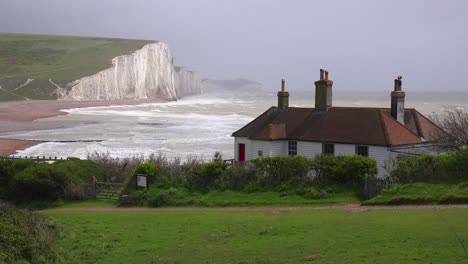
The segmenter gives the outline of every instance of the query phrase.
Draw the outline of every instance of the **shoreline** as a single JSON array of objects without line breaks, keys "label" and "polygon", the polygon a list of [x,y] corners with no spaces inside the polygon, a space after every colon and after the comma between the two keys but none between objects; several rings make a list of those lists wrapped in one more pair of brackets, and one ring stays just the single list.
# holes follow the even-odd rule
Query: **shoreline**
[{"label": "shoreline", "polygon": [[[75,123],[63,124],[63,122],[53,121],[35,122],[36,120],[54,117],[69,114],[61,110],[67,109],[121,105],[137,105],[149,103],[163,103],[168,101],[159,99],[136,100],[127,99],[123,100],[103,101],[77,101],[55,100],[38,100],[22,101],[0,102],[0,134],[23,131],[28,131],[63,128],[70,127],[83,123]],[[7,156],[16,154],[18,152],[48,141],[28,140],[16,139],[11,135],[0,139],[0,156]]]}]

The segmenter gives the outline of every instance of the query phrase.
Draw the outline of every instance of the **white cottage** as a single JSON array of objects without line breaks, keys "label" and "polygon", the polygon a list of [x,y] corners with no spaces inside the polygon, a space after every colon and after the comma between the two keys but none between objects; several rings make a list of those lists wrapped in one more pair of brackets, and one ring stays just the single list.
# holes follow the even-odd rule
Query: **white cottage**
[{"label": "white cottage", "polygon": [[391,94],[391,108],[339,107],[332,107],[332,81],[328,79],[328,72],[320,69],[320,80],[315,82],[315,108],[309,108],[289,107],[289,94],[285,89],[285,84],[283,79],[281,89],[278,93],[278,107],[272,107],[242,128],[232,134],[235,139],[235,159],[240,162],[255,159],[259,157],[288,156],[300,155],[311,158],[318,154],[338,155],[347,154],[367,156],[376,160],[379,171],[378,177],[384,177],[386,172],[383,167],[386,161],[393,159],[400,155],[405,155],[420,152],[427,149],[435,140],[445,132],[415,109],[404,108],[405,94],[402,90],[401,76],[395,79],[394,90]]}]

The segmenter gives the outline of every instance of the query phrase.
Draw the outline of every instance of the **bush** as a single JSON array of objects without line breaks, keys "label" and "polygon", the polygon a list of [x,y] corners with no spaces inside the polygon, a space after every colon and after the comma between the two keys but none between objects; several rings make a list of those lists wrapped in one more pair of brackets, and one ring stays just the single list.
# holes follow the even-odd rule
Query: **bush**
[{"label": "bush", "polygon": [[35,165],[35,162],[28,160],[0,160],[0,199],[8,199],[12,194],[12,190],[10,185],[13,178],[15,174],[22,171],[28,167]]},{"label": "bush", "polygon": [[217,160],[211,162],[197,165],[194,168],[194,175],[191,180],[191,187],[199,190],[205,190],[211,188],[220,188],[221,184],[221,178],[227,167],[227,166],[224,162]]},{"label": "bush", "polygon": [[466,147],[459,150],[449,153],[441,155],[427,155],[416,157],[407,157],[396,161],[391,171],[392,180],[402,183],[421,182],[436,182],[459,181],[463,181],[468,179],[468,148]]},{"label": "bush", "polygon": [[156,171],[157,167],[156,164],[155,164],[151,162],[142,162],[144,163],[140,163],[135,170],[134,175],[140,174],[144,174],[148,176],[150,180],[151,179],[154,179],[156,176]]},{"label": "bush", "polygon": [[58,230],[56,223],[49,218],[37,213],[26,210],[21,210],[7,204],[0,202],[0,263],[18,263],[22,262],[33,263],[59,263],[61,260],[56,243],[59,237]]},{"label": "bush", "polygon": [[308,181],[306,175],[311,166],[311,161],[301,156],[295,156],[293,157],[273,157],[259,158],[252,161],[252,163],[256,170],[259,178],[259,183],[266,187],[271,186],[277,186],[283,184],[291,184],[298,185],[303,184]]},{"label": "bush", "polygon": [[22,202],[42,200],[52,201],[60,198],[71,199],[83,199],[85,196],[83,185],[95,177],[99,180],[103,179],[105,175],[103,168],[99,165],[91,161],[83,160],[68,160],[58,161],[51,164],[47,163],[39,163],[28,160],[4,160],[0,162],[0,196],[7,200]]},{"label": "bush", "polygon": [[64,197],[67,188],[69,184],[64,173],[54,170],[52,166],[43,163],[30,167],[15,175],[12,184],[12,188],[15,192],[15,200],[20,202],[36,200],[44,200],[53,201]]},{"label": "bush", "polygon": [[325,174],[325,178],[330,181],[336,183],[353,183],[362,184],[366,176],[374,177],[377,173],[377,168],[376,161],[367,157],[362,156],[358,155],[340,155],[335,157],[333,163],[327,170]]}]

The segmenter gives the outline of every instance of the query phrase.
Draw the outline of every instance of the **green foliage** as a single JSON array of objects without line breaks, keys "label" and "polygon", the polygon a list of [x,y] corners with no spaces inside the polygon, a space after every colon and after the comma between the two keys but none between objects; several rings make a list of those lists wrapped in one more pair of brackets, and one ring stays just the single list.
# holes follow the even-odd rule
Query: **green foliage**
[{"label": "green foliage", "polygon": [[306,176],[307,172],[311,167],[311,161],[301,156],[287,157],[278,156],[280,157],[263,158],[259,158],[252,161],[253,165],[257,172],[260,177],[260,182],[265,186],[275,186],[281,184],[302,184],[307,181]]},{"label": "green foliage", "polygon": [[35,162],[28,160],[0,160],[0,199],[6,199],[11,196],[12,191],[10,184],[15,174],[22,171],[27,168],[35,165]]},{"label": "green foliage", "polygon": [[225,171],[227,166],[224,162],[217,160],[211,162],[197,165],[195,166],[193,171],[194,175],[191,180],[192,186],[200,190],[211,188],[218,188],[220,185],[220,180],[222,176]]},{"label": "green foliage", "polygon": [[468,202],[468,182],[464,182],[459,184],[451,183],[419,183],[397,184],[388,189],[383,191],[380,195],[369,200],[363,202],[363,204],[372,205],[390,205],[413,204],[440,204],[463,203]]},{"label": "green foliage", "polygon": [[391,171],[391,176],[394,181],[402,183],[419,182],[435,182],[458,181],[463,181],[468,179],[468,147],[465,147],[456,151],[441,155],[427,155],[416,157],[409,157],[398,160],[394,165]]},{"label": "green foliage", "polygon": [[134,175],[141,174],[149,175],[148,176],[149,178],[154,179],[156,176],[157,165],[151,162],[143,162],[142,164],[141,162],[135,170]]},{"label": "green foliage", "polygon": [[346,183],[350,182],[362,184],[366,176],[374,176],[378,173],[376,162],[375,160],[370,158],[358,155],[340,155],[333,158],[332,161],[332,165],[328,167],[326,172],[324,176],[328,180],[332,182],[339,183]]},{"label": "green foliage", "polygon": [[103,179],[105,175],[103,167],[91,161],[83,160],[68,160],[58,161],[51,164],[47,163],[38,163],[27,160],[0,160],[0,198],[22,203],[27,202],[53,201],[61,198],[68,199],[80,199],[84,198],[84,193],[83,184],[90,182],[94,176],[98,181]]},{"label": "green foliage", "polygon": [[25,210],[21,210],[7,204],[0,202],[0,263],[17,263],[21,262],[32,263],[57,263],[61,262],[58,249],[56,243],[58,239],[58,229],[56,223],[51,219],[40,214]]},{"label": "green foliage", "polygon": [[[233,204],[242,205],[239,201],[206,202],[206,197],[210,197],[210,192],[223,191],[220,193],[228,193],[228,191],[238,191],[248,194],[260,192],[274,192],[280,197],[289,197],[294,196],[309,200],[333,198],[336,194],[347,192],[353,188],[357,194],[361,191],[364,176],[374,176],[377,172],[377,167],[375,161],[366,157],[358,156],[325,156],[319,155],[311,160],[301,156],[285,157],[260,158],[245,164],[227,164],[218,159],[208,163],[184,164],[174,164],[168,167],[164,162],[158,168],[158,181],[152,185],[150,190],[132,193],[131,189],[127,190],[131,194],[139,195],[142,202],[152,206],[199,205],[216,204],[221,206]],[[315,170],[319,180],[307,177],[307,173],[311,170]],[[342,190],[338,188],[334,190],[329,186],[342,185],[348,186]],[[139,167],[146,168],[146,163],[142,163]],[[192,200],[188,197],[200,197]]]}]

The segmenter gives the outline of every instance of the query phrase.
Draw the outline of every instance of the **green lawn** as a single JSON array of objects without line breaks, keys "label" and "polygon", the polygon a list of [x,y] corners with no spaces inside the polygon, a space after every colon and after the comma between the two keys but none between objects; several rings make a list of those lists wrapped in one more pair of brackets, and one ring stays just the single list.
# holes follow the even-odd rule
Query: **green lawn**
[{"label": "green lawn", "polygon": [[[117,56],[130,53],[153,41],[103,38],[47,35],[13,34],[9,33],[0,33],[0,87],[0,101],[15,100],[21,100],[23,96],[34,99],[55,99],[53,92],[56,88],[48,79],[64,88],[66,84],[82,77],[94,74],[99,71],[111,66],[111,59]],[[31,83],[19,89],[14,90],[26,82],[29,78],[34,79]]]},{"label": "green lawn", "polygon": [[60,222],[63,230],[60,244],[63,248],[66,263],[305,263],[302,258],[319,253],[323,258],[313,263],[468,263],[468,258],[463,247],[468,248],[468,209],[374,210],[362,212],[349,212],[341,210],[279,211],[148,211],[118,212],[64,211],[54,210],[43,211]]}]

